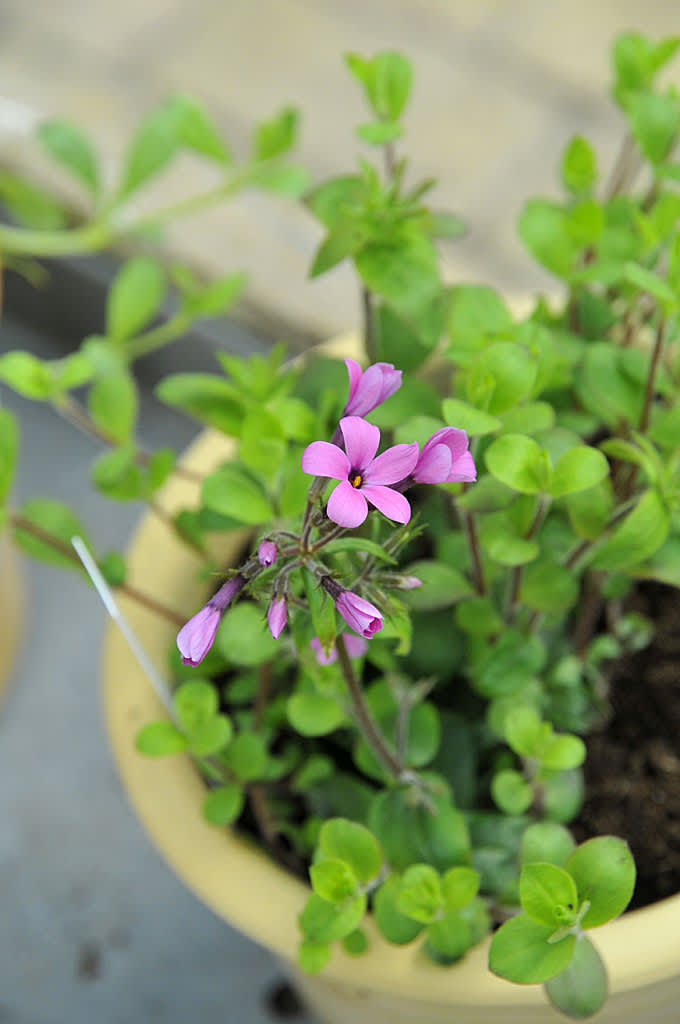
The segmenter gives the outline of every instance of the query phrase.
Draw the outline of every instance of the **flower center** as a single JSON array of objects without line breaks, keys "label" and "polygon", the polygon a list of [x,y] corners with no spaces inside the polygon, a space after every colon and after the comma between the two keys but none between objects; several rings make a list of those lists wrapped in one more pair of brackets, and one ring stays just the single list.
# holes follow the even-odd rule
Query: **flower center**
[{"label": "flower center", "polygon": [[362,477],[359,473],[355,473],[349,477],[349,481],[354,488],[360,488],[362,481]]}]

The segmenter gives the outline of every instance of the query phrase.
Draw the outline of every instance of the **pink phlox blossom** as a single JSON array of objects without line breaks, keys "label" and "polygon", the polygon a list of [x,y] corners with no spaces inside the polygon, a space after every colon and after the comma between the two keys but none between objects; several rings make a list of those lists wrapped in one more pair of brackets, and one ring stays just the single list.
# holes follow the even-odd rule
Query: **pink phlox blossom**
[{"label": "pink phlox blossom", "polygon": [[465,430],[448,427],[444,427],[434,433],[423,446],[412,474],[412,480],[418,483],[436,484],[446,482],[463,481],[470,482],[476,480],[476,467],[472,456],[468,449],[469,443]]},{"label": "pink phlox blossom", "polygon": [[223,613],[246,582],[242,574],[238,574],[223,585],[220,589],[180,630],[177,636],[177,645],[181,655],[183,664],[196,666],[203,660],[213,644]]},{"label": "pink phlox blossom", "polygon": [[340,428],[344,441],[345,450],[330,442],[316,441],[307,446],[302,456],[302,470],[312,475],[340,480],[330,496],[327,507],[327,513],[330,519],[342,527],[352,528],[361,525],[368,515],[368,501],[388,518],[400,523],[407,523],[411,515],[410,503],[402,494],[388,486],[401,481],[410,476],[418,460],[418,443],[395,445],[376,457],[380,436],[379,428],[356,415],[340,419]]},{"label": "pink phlox blossom", "polygon": [[[353,633],[343,633],[342,637],[345,643],[345,646],[350,657],[360,657],[365,653],[368,647],[368,643],[364,638]],[[316,661],[321,665],[329,665],[333,663],[337,660],[337,650],[334,645],[327,654],[325,651],[318,637],[314,637],[310,642],[310,646],[315,652]]]},{"label": "pink phlox blossom", "polygon": [[374,409],[392,395],[401,387],[402,379],[402,371],[396,370],[392,364],[381,362],[370,365],[364,372],[356,361],[351,359],[344,359],[349,377],[349,395],[344,411],[344,415],[364,416]]},{"label": "pink phlox blossom", "polygon": [[274,597],[270,603],[267,613],[267,621],[271,634],[274,639],[278,639],[286,624],[287,618],[287,607],[285,597]]},{"label": "pink phlox blossom", "polygon": [[374,605],[353,592],[344,590],[336,597],[336,608],[349,627],[361,636],[370,639],[374,634],[382,629],[383,625],[382,614]]},{"label": "pink phlox blossom", "polygon": [[273,565],[277,557],[277,549],[275,543],[269,540],[263,540],[259,545],[257,551],[258,560],[262,566],[267,567]]}]

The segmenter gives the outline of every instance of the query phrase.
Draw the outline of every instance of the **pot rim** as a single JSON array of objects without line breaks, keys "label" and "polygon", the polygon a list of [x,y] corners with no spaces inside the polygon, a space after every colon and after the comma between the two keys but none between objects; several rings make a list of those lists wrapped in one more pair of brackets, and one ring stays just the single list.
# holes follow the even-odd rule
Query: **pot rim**
[{"label": "pot rim", "polygon": [[[110,741],[128,797],[161,854],[186,885],[221,918],[293,964],[300,935],[296,922],[310,889],[268,858],[251,840],[205,823],[198,808],[206,789],[189,756],[182,754],[156,760],[137,753],[133,739],[143,723],[166,716],[162,706],[115,625],[108,623],[104,648],[104,705]],[[349,986],[369,988],[435,1003],[529,1006],[545,1003],[540,987],[515,986],[492,975],[486,966],[490,936],[452,968],[442,968],[423,956],[416,943],[401,947],[385,942],[369,920],[365,922],[371,948],[360,957],[351,957],[338,947],[320,977]],[[680,934],[680,893],[648,907],[631,912],[595,930],[594,941],[608,968],[611,994],[673,979],[680,971],[676,947],[669,937]],[[205,597],[205,585],[197,580],[198,557],[178,540],[165,522],[148,513],[135,534],[128,553],[130,582],[189,615]],[[164,673],[175,631],[170,623],[153,616],[145,609],[121,598],[121,608],[155,665]],[[230,456],[234,442],[209,429],[199,436],[181,461],[199,473],[209,471]],[[197,486],[175,475],[164,487],[157,500],[170,513],[198,498]],[[231,538],[231,554],[243,543],[244,531]]]}]

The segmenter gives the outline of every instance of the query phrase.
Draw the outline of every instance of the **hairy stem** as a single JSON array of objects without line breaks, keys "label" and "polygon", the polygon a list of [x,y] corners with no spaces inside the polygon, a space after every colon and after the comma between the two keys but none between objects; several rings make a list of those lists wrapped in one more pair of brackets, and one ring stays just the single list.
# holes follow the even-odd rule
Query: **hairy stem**
[{"label": "hairy stem", "polygon": [[475,519],[473,514],[467,510],[460,510],[463,525],[472,561],[473,573],[473,579],[475,588],[480,596],[486,595],[487,589],[484,575],[480,548]]},{"label": "hairy stem", "polygon": [[337,635],[335,643],[340,667],[347,686],[355,719],[364,738],[380,763],[392,777],[399,780],[404,770],[404,766],[395,755],[373,718],[365,701],[363,692],[357,678],[342,635]]},{"label": "hairy stem", "polygon": [[377,354],[376,349],[375,316],[373,296],[369,288],[363,287],[361,292],[363,316],[363,333],[365,350],[369,363],[375,362]]}]

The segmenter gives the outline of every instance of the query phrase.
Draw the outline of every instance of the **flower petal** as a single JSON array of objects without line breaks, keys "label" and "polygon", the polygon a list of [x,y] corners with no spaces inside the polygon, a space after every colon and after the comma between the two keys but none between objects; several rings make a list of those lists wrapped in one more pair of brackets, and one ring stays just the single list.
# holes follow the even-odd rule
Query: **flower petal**
[{"label": "flower petal", "polygon": [[328,477],[340,480],[347,480],[351,467],[347,456],[338,446],[325,441],[315,441],[308,445],[302,455],[301,465],[304,472],[312,475]]},{"label": "flower petal", "polygon": [[416,467],[413,472],[413,479],[420,483],[435,484],[448,481],[452,466],[452,459],[450,449],[444,444],[435,444],[422,451]]},{"label": "flower petal", "polygon": [[366,483],[379,485],[396,483],[408,477],[418,461],[419,450],[417,442],[409,444],[398,444],[388,449],[376,458],[366,469],[363,476]]},{"label": "flower petal", "polygon": [[[357,416],[349,416],[341,419],[339,424],[344,438],[345,448],[351,469],[363,471],[373,460],[380,441],[380,432],[378,427]],[[345,475],[349,474],[349,470]]]},{"label": "flower petal", "polygon": [[344,633],[343,637],[347,651],[350,657],[359,657],[366,653],[368,647],[368,643],[364,638],[352,633]]},{"label": "flower petal", "polygon": [[374,485],[366,485],[361,488],[361,492],[367,500],[388,518],[399,523],[407,523],[411,516],[411,510],[408,500],[400,493],[386,486]]},{"label": "flower petal", "polygon": [[362,524],[366,519],[368,512],[366,501],[360,490],[354,488],[348,481],[344,480],[338,484],[330,496],[326,509],[328,517],[338,525],[349,528],[353,528]]},{"label": "flower petal", "polygon": [[383,386],[383,377],[382,372],[378,365],[374,364],[362,373],[356,387],[345,408],[345,415],[364,416],[380,403]]},{"label": "flower petal", "polygon": [[463,455],[456,459],[451,467],[451,471],[447,479],[448,482],[459,481],[471,482],[477,480],[477,473],[475,464],[471,453],[467,450]]}]

